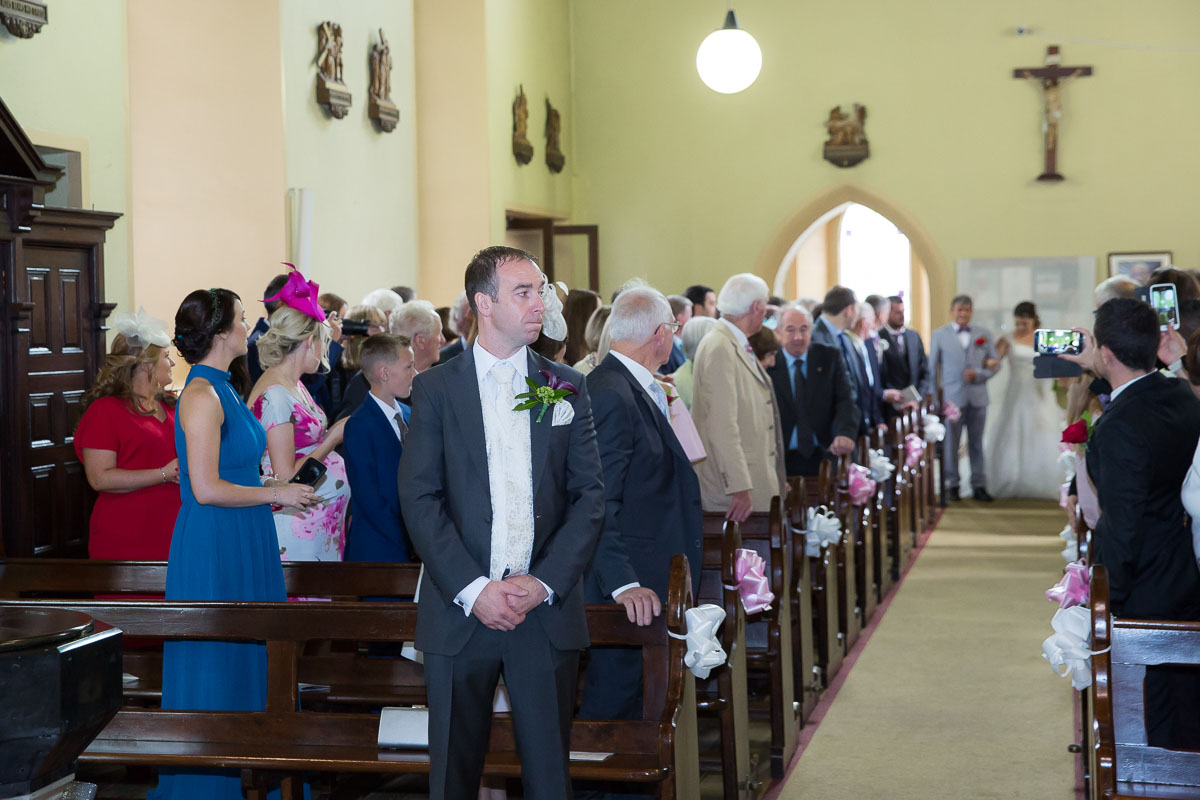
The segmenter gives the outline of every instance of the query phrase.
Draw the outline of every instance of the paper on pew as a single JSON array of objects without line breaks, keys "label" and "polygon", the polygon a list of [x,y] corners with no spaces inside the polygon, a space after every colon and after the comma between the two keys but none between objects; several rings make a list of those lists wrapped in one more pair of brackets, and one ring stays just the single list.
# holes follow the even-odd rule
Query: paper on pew
[{"label": "paper on pew", "polygon": [[428,728],[429,720],[427,708],[384,707],[381,713],[377,740],[379,748],[428,748]]},{"label": "paper on pew", "polygon": [[612,756],[613,753],[578,751],[570,751],[569,755],[571,761],[583,761],[596,762],[603,761]]}]

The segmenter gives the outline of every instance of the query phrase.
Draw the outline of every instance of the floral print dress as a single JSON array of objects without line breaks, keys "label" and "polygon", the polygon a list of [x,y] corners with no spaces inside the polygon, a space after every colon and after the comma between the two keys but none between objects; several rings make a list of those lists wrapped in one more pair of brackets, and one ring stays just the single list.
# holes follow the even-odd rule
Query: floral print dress
[{"label": "floral print dress", "polygon": [[[275,509],[273,514],[279,545],[280,559],[286,561],[341,561],[344,555],[346,518],[350,497],[350,490],[344,460],[334,450],[323,459],[327,472],[314,488],[321,501],[306,511],[289,508]],[[302,384],[298,382],[294,393],[279,385],[271,385],[252,403],[251,410],[267,431],[280,424],[292,424],[297,465],[323,442],[326,432],[326,416]],[[274,477],[268,452],[263,452],[262,471],[266,477]]]}]

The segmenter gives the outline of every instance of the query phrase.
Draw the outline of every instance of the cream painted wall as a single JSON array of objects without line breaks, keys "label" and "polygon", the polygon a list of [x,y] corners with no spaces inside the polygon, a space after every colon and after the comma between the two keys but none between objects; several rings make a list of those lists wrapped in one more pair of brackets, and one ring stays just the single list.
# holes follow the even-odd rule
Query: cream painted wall
[{"label": "cream painted wall", "polygon": [[[413,0],[358,0],[336,3],[325,0],[281,0],[280,35],[283,45],[282,64],[287,186],[313,189],[313,221],[310,277],[318,281],[324,291],[335,291],[353,305],[372,289],[403,284],[415,286],[418,282],[418,251]],[[315,100],[317,28],[327,18],[340,24],[343,32],[343,78],[352,95],[352,105],[345,119],[332,119]],[[392,100],[400,110],[400,121],[392,133],[380,133],[367,115],[370,80],[370,47],[378,41],[378,29],[382,27],[389,43],[393,67],[391,77]]]},{"label": "cream painted wall", "polygon": [[133,251],[135,298],[169,321],[183,296],[192,289],[221,286],[242,295],[250,322],[263,310],[257,299],[285,253],[284,132],[280,85],[280,9],[277,0],[217,0],[203,4],[160,3],[155,0],[128,0],[129,47],[130,143],[132,154],[132,210],[136,223]]},{"label": "cream painted wall", "polygon": [[[572,217],[572,178],[576,168],[573,143],[575,121],[571,53],[571,8],[568,0],[486,0],[487,73],[488,77],[488,125],[490,148],[490,210],[492,243],[504,242],[505,211],[512,210],[565,219]],[[512,104],[522,84],[529,105],[528,138],[535,148],[530,164],[519,166],[512,154]],[[560,113],[562,124],[561,147],[567,159],[562,173],[552,173],[545,162],[546,145],[545,134],[547,96]]]},{"label": "cream painted wall", "polygon": [[[811,200],[846,186],[884,199],[929,237],[934,252],[922,254],[930,275],[933,324],[944,321],[954,282],[953,265],[959,257],[1094,255],[1103,264],[1108,250],[1173,249],[1178,264],[1200,265],[1200,196],[1191,190],[1200,174],[1200,155],[1191,142],[1200,114],[1183,89],[1200,79],[1197,53],[1123,50],[1061,40],[1065,64],[1093,64],[1096,74],[1065,87],[1060,168],[1069,180],[1057,186],[1034,182],[1041,166],[1041,99],[1033,83],[1012,79],[1012,68],[1039,65],[1052,39],[1015,36],[1016,24],[1088,38],[1191,47],[1200,24],[1200,5],[1190,0],[1159,0],[1135,5],[1119,0],[977,0],[913,0],[902,4],[868,0],[853,5],[761,0],[739,9],[740,23],[758,39],[765,57],[758,83],[740,95],[719,96],[699,82],[693,62],[702,37],[720,25],[724,8],[685,0],[575,0],[572,44],[575,75],[575,217],[600,224],[603,244],[602,290],[649,269],[670,292],[700,280],[715,285],[736,269],[754,269],[770,281],[787,249],[788,221]],[[832,106],[864,103],[872,158],[845,171],[822,160],[823,122]]]},{"label": "cream painted wall", "polygon": [[123,309],[130,305],[131,285],[128,120],[128,65],[126,55],[126,6],[124,0],[55,0],[50,11],[50,22],[33,39],[16,39],[0,26],[0,96],[35,143],[83,150],[87,192],[84,199],[97,209],[125,214],[105,236],[105,299]]}]

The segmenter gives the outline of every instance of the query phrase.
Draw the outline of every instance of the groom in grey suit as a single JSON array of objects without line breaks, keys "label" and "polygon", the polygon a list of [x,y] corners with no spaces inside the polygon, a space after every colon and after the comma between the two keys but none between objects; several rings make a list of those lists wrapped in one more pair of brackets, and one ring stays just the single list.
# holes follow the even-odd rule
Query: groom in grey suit
[{"label": "groom in grey suit", "polygon": [[952,300],[951,315],[953,322],[933,331],[931,338],[929,364],[933,375],[940,373],[945,400],[958,406],[963,414],[958,422],[947,421],[949,435],[945,450],[946,489],[951,500],[959,500],[959,444],[964,426],[967,432],[972,486],[975,500],[992,501],[986,489],[986,477],[983,447],[983,437],[989,399],[986,382],[995,375],[1000,363],[991,333],[982,327],[971,325],[973,302],[969,296],[961,295]]},{"label": "groom in grey suit", "polygon": [[[465,285],[480,330],[476,342],[447,364],[421,373],[413,384],[411,423],[399,469],[399,493],[405,524],[424,565],[415,642],[424,655],[429,711],[430,796],[436,800],[475,800],[488,747],[494,694],[501,675],[509,693],[526,799],[560,800],[571,797],[568,752],[580,650],[589,644],[584,605],[584,578],[604,517],[602,474],[588,395],[581,375],[528,349],[542,329],[544,276],[528,253],[505,247],[489,247],[476,255],[466,271]],[[526,377],[543,386],[558,380],[572,383],[576,392],[545,409],[517,410],[517,395],[527,391]]]}]

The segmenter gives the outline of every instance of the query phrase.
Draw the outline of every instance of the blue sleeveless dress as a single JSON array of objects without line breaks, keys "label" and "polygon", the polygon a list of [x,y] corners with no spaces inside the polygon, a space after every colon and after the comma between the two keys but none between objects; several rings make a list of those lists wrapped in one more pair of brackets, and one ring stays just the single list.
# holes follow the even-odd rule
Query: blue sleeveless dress
[{"label": "blue sleeveless dress", "polygon": [[[179,460],[182,503],[173,534],[168,565],[166,596],[167,601],[283,601],[287,600],[274,522],[268,504],[237,509],[199,504],[192,493],[188,471],[186,441],[177,412],[174,436]],[[165,643],[162,683],[162,708],[204,710],[265,710],[267,663],[265,644],[211,641],[185,642]],[[224,414],[220,440],[219,475],[224,481],[246,486],[260,486],[259,464],[267,443],[264,429],[230,383],[230,373],[202,365],[192,366],[187,381],[201,376],[210,382],[219,396]],[[163,769],[157,789],[148,795],[148,800],[240,800],[243,795],[237,771],[186,772]]]}]

